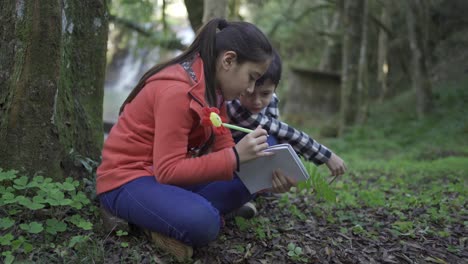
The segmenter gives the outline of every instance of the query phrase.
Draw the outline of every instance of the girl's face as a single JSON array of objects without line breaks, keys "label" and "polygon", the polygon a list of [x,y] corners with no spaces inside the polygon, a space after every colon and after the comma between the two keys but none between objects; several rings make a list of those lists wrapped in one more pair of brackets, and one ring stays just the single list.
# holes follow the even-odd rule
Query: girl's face
[{"label": "girl's face", "polygon": [[267,107],[271,100],[276,87],[274,83],[268,78],[262,85],[256,86],[253,92],[246,92],[241,95],[239,99],[242,105],[253,114],[259,113],[266,107]]},{"label": "girl's face", "polygon": [[235,52],[231,51],[227,51],[220,55],[217,60],[216,77],[216,81],[217,87],[219,87],[223,96],[224,100],[229,101],[238,98],[243,93],[248,92],[253,93],[256,80],[260,78],[266,71],[269,65],[270,61],[260,62],[251,62],[247,61],[240,64],[237,61],[237,56]]}]

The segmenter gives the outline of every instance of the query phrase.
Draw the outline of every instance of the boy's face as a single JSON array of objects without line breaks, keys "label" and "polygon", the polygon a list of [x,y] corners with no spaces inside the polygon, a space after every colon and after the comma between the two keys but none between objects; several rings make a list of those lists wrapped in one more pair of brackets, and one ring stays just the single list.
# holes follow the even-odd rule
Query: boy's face
[{"label": "boy's face", "polygon": [[271,100],[276,87],[272,81],[268,79],[263,84],[259,86],[255,86],[253,93],[246,92],[241,95],[239,99],[241,104],[249,111],[254,114],[260,113],[265,107],[267,107]]}]

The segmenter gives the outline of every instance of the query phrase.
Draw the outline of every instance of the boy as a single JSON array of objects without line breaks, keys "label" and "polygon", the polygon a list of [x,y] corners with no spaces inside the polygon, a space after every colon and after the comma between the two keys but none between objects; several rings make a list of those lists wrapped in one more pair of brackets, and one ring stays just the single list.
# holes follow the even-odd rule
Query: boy
[{"label": "boy", "polygon": [[[231,123],[244,127],[254,129],[259,125],[269,133],[268,141],[269,145],[274,145],[280,143],[289,143],[297,153],[303,156],[306,160],[314,162],[317,165],[326,164],[330,171],[332,176],[342,175],[346,170],[346,166],[341,158],[303,132],[296,129],[283,122],[279,121],[278,99],[274,93],[280,80],[282,71],[281,60],[277,52],[274,50],[274,56],[268,69],[264,75],[256,81],[254,92],[250,94],[244,94],[238,99],[229,102],[227,106],[229,118]],[[239,216],[254,216],[256,211],[251,204],[247,204],[240,208]],[[246,134],[239,131],[231,131],[234,139],[237,143]],[[244,212],[252,211],[249,214]]]}]

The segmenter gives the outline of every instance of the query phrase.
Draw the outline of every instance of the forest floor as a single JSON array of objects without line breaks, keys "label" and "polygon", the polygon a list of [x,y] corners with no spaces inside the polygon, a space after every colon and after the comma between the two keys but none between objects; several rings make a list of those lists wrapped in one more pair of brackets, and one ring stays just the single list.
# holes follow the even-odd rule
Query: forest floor
[{"label": "forest floor", "polygon": [[[430,263],[468,263],[468,110],[466,106],[468,99],[468,78],[435,84],[433,113],[420,121],[415,117],[414,98],[410,93],[403,94],[386,103],[372,106],[367,126],[353,128],[341,139],[317,138],[320,142],[329,147],[346,161],[349,171],[330,185],[334,198],[309,190],[278,195],[263,195],[255,200],[259,214],[251,220],[239,218],[228,220],[218,239],[205,247],[196,249],[192,260],[186,263]],[[28,178],[0,171],[0,189],[2,206],[0,215],[0,261],[11,263],[168,263],[175,263],[169,254],[160,251],[142,237],[120,230],[112,234],[106,233],[102,227],[95,201],[90,204],[85,195],[75,191],[80,182],[51,183],[36,176],[28,183]],[[327,168],[323,165],[317,169],[309,164],[310,175],[327,177]],[[43,196],[48,189],[57,185],[62,190]],[[88,195],[94,195],[94,183],[88,183]],[[320,135],[320,130],[303,128],[312,135]],[[50,204],[49,212],[40,205],[46,203]],[[37,197],[30,193],[40,186]]]},{"label": "forest floor", "polygon": [[[354,129],[342,139],[324,139],[320,141],[330,147],[347,162],[350,171],[330,185],[336,195],[335,201],[328,201],[309,191],[293,192],[281,195],[265,195],[256,199],[259,215],[250,220],[239,218],[229,220],[222,230],[218,240],[203,248],[196,249],[191,263],[468,263],[468,115],[466,107],[468,100],[468,90],[461,88],[467,86],[468,80],[461,82],[445,83],[436,90],[434,112],[422,121],[415,118],[411,94],[401,95],[389,103],[374,107],[368,125]],[[106,253],[105,262],[158,263],[171,263],[171,257],[159,251],[141,238],[130,236],[106,236],[103,246]],[[324,177],[327,173],[326,166],[321,166],[317,172]],[[310,130],[312,135],[319,132]]]}]

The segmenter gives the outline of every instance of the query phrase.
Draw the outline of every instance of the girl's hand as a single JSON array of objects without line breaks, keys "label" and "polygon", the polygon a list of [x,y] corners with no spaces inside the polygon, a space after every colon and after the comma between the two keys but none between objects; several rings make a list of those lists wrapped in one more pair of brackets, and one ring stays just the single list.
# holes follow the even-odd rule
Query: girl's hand
[{"label": "girl's hand", "polygon": [[282,171],[278,169],[273,172],[272,183],[272,189],[269,191],[276,193],[282,193],[287,192],[289,191],[291,187],[297,186],[297,181],[296,181],[285,175],[284,175]]},{"label": "girl's hand", "polygon": [[344,162],[340,157],[333,153],[332,154],[330,158],[326,163],[326,164],[330,171],[332,176],[337,176],[342,175],[346,172],[347,168]]},{"label": "girl's hand", "polygon": [[269,156],[274,154],[270,152],[264,152],[265,149],[268,148],[267,137],[267,132],[259,126],[253,131],[245,136],[237,143],[235,147],[237,152],[239,156],[239,162],[241,163],[263,156]]}]

